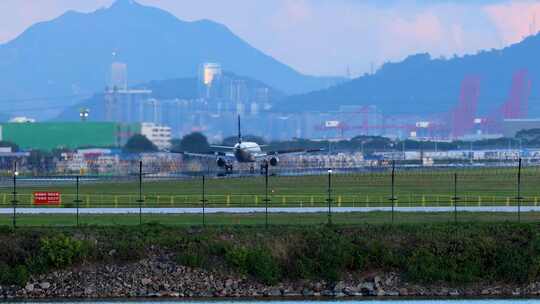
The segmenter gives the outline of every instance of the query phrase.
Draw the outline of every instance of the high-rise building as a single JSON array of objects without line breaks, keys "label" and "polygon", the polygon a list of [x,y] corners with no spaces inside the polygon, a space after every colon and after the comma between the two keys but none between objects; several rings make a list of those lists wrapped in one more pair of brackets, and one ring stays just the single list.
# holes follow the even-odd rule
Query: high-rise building
[{"label": "high-rise building", "polygon": [[202,82],[207,86],[212,86],[212,84],[220,78],[222,74],[222,69],[220,64],[216,63],[205,63],[204,65],[203,63],[202,76]]},{"label": "high-rise building", "polygon": [[148,111],[145,106],[151,98],[152,91],[148,90],[121,90],[109,89],[104,93],[105,113],[105,121],[125,122],[127,123],[149,121],[144,118],[146,117]]},{"label": "high-rise building", "polygon": [[199,73],[199,97],[209,99],[214,99],[219,98],[221,89],[221,81],[223,75],[221,65],[217,63],[205,63],[201,65]]},{"label": "high-rise building", "polygon": [[127,90],[128,86],[127,69],[127,64],[119,62],[112,62],[111,67],[110,84],[111,88],[118,90]]}]

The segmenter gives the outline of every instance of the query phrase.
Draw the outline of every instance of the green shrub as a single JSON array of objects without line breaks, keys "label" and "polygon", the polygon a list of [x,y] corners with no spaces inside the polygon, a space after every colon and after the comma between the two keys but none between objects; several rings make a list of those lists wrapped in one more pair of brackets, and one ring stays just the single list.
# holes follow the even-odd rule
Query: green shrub
[{"label": "green shrub", "polygon": [[229,266],[234,268],[241,273],[250,275],[263,283],[271,285],[276,284],[281,277],[281,272],[280,263],[272,256],[267,248],[261,246],[257,246],[253,248],[248,248],[240,246],[235,247],[231,246],[226,248],[225,255],[225,259]]},{"label": "green shrub", "polygon": [[247,273],[247,260],[248,252],[246,248],[242,247],[230,247],[226,249],[225,255],[225,259],[228,264],[243,273]]},{"label": "green shrub", "polygon": [[0,285],[5,285],[9,284],[10,278],[10,273],[11,271],[7,264],[0,262]]},{"label": "green shrub", "polygon": [[108,253],[112,250],[116,251],[112,259],[123,262],[135,261],[139,260],[143,258],[145,254],[145,243],[141,239],[134,237],[130,238],[124,238],[118,239],[109,247],[104,252],[109,259]]},{"label": "green shrub", "polygon": [[61,234],[50,238],[46,237],[41,239],[41,243],[40,254],[43,262],[50,267],[59,268],[69,266],[78,260],[86,256],[88,253],[89,246],[84,242]]},{"label": "green shrub", "polygon": [[26,266],[22,265],[18,265],[11,269],[10,281],[11,283],[19,286],[23,286],[28,282],[30,275],[28,270]]},{"label": "green shrub", "polygon": [[409,279],[413,281],[419,282],[432,283],[438,281],[442,279],[442,273],[445,269],[440,268],[439,262],[439,258],[435,255],[429,250],[425,248],[421,248],[414,250],[408,260],[406,271]]},{"label": "green shrub", "polygon": [[247,268],[247,272],[252,275],[260,281],[266,284],[273,285],[277,283],[281,276],[281,271],[279,263],[276,260],[270,253],[268,250],[262,247],[258,247],[247,251],[247,254],[245,264]]},{"label": "green shrub", "polygon": [[176,258],[177,263],[185,266],[192,267],[197,267],[199,268],[208,266],[209,256],[209,252],[207,246],[200,244],[190,242],[177,253]]},{"label": "green shrub", "polygon": [[365,258],[364,254],[360,248],[353,245],[349,239],[331,230],[325,229],[317,232],[308,232],[303,235],[304,242],[296,245],[292,250],[291,258],[287,266],[290,270],[293,276],[299,278],[321,278],[330,281],[337,281],[346,269],[359,269],[364,266]]},{"label": "green shrub", "polygon": [[3,263],[0,263],[0,285],[13,285],[24,286],[27,282],[29,278],[29,273],[27,268],[23,265],[18,265],[12,268]]}]

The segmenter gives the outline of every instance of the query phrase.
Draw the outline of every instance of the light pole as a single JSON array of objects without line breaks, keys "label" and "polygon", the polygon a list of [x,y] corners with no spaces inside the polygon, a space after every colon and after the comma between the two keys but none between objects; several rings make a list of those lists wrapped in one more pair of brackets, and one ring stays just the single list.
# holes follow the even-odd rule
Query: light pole
[{"label": "light pole", "polygon": [[88,121],[87,120],[89,116],[89,111],[90,113],[89,109],[83,108],[82,110],[81,108],[79,115],[80,113],[80,118],[82,122]]},{"label": "light pole", "polygon": [[328,206],[328,225],[331,225],[332,223],[331,205],[332,201],[332,173],[333,173],[332,169],[328,169],[328,196],[327,200]]},{"label": "light pole", "polygon": [[16,210],[18,201],[17,196],[17,177],[19,174],[19,173],[17,169],[17,163],[15,160],[14,164],[13,179],[13,187],[12,196],[13,194],[12,200],[13,212],[13,216],[12,220],[13,228],[16,228]]}]

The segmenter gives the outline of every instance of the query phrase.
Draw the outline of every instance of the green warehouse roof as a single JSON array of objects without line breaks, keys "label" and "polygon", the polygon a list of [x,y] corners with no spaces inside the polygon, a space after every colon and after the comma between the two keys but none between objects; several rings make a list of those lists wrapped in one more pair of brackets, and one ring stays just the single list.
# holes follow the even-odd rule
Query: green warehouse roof
[{"label": "green warehouse roof", "polygon": [[46,122],[42,123],[12,123],[0,124],[0,139],[4,141],[8,141],[16,143],[21,149],[28,149],[51,150],[57,148],[68,148],[73,149],[81,147],[110,147],[122,145],[132,134],[140,132],[140,126],[136,125],[124,125],[112,122],[67,122],[51,123]]}]

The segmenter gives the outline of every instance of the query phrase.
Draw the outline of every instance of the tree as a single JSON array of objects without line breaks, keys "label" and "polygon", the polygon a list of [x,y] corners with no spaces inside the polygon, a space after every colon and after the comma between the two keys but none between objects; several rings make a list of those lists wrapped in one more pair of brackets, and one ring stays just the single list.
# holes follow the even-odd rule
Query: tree
[{"label": "tree", "polygon": [[136,153],[153,152],[158,151],[158,148],[145,136],[140,134],[136,134],[131,137],[128,141],[124,147],[124,151],[127,152],[132,153]]},{"label": "tree", "polygon": [[208,153],[210,151],[210,147],[206,137],[202,133],[198,132],[194,132],[184,136],[180,141],[176,141],[173,147],[173,151],[178,152],[204,153]]},{"label": "tree", "polygon": [[537,128],[533,129],[521,130],[516,133],[515,138],[519,140],[522,140],[529,143],[536,144],[540,143],[540,128]]}]

